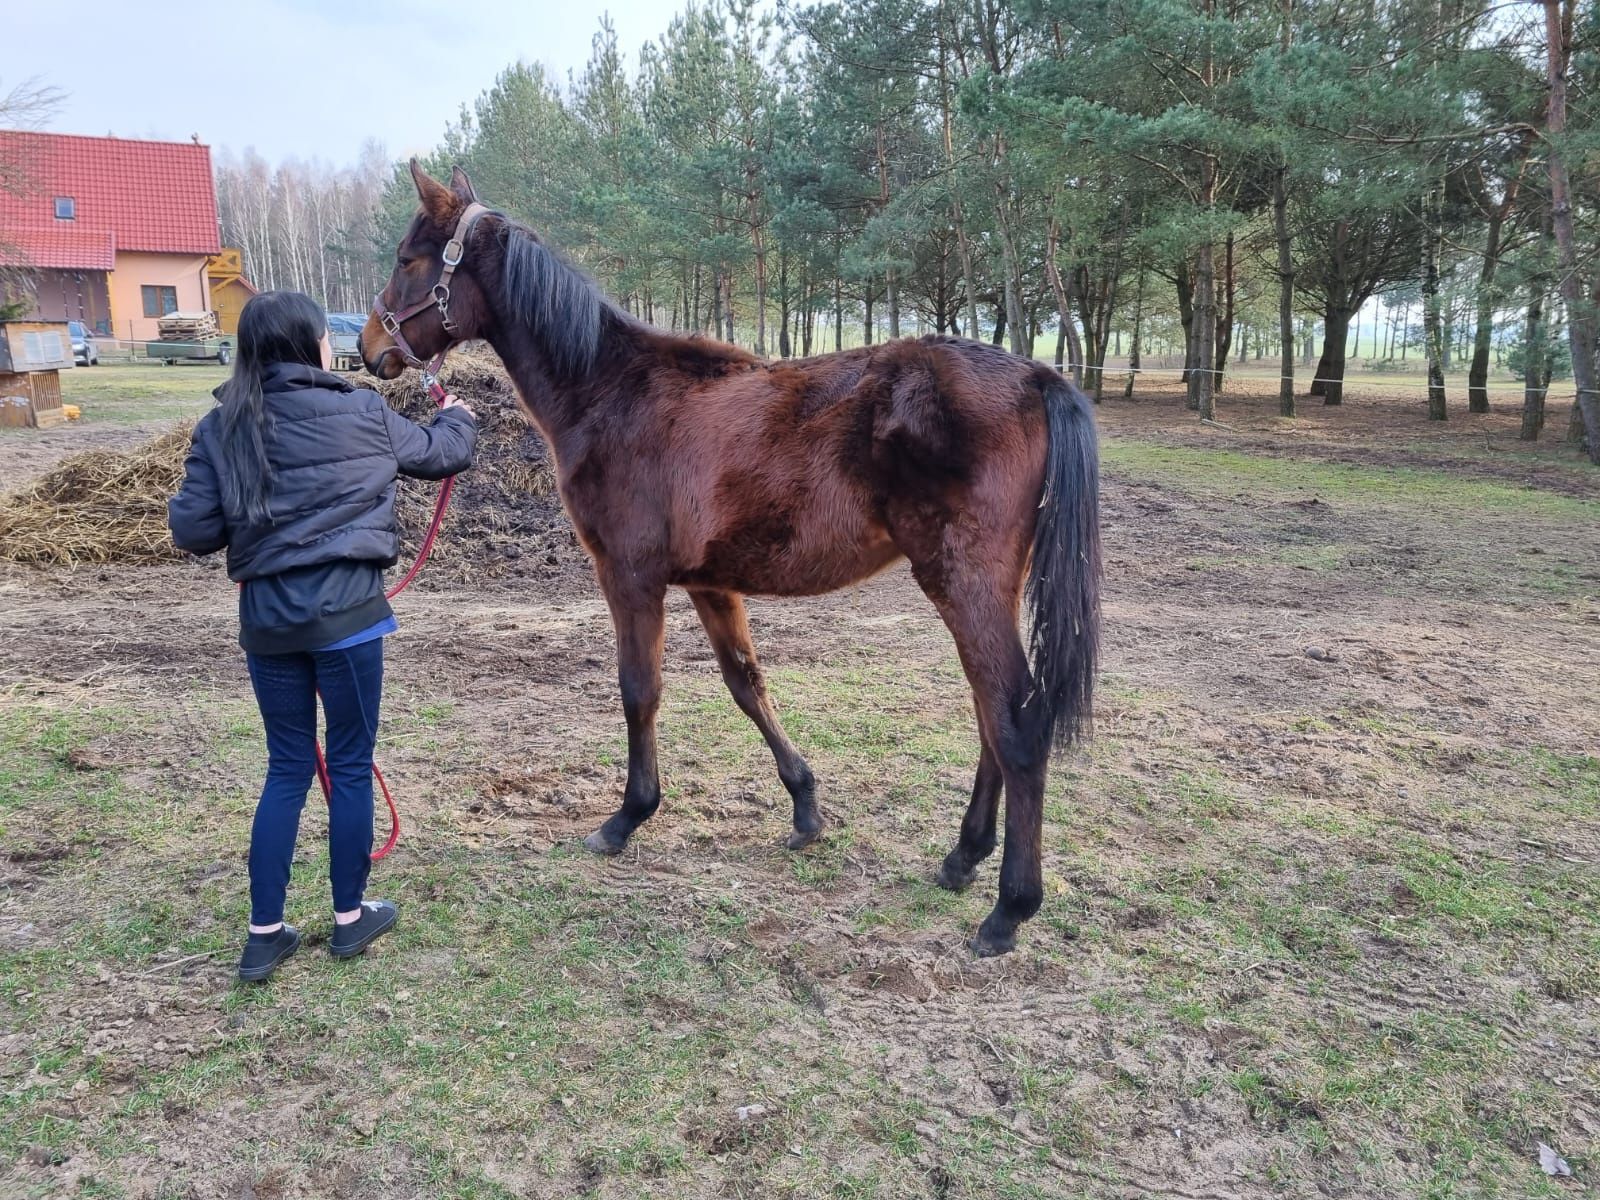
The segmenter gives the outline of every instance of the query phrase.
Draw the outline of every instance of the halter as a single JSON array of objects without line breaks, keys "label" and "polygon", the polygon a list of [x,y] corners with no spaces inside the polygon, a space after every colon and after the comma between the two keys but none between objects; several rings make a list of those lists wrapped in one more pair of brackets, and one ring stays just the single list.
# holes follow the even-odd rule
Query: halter
[{"label": "halter", "polygon": [[463,211],[452,236],[443,249],[441,274],[425,299],[397,313],[386,307],[380,292],[374,301],[373,313],[394,344],[383,352],[397,351],[407,364],[422,371],[424,380],[430,391],[437,387],[437,374],[449,349],[455,344],[454,340],[427,364],[412,350],[401,328],[405,322],[431,308],[438,309],[445,332],[454,336],[456,329],[449,312],[450,282],[465,253],[466,243],[477,220],[490,211],[486,206],[473,201]]}]

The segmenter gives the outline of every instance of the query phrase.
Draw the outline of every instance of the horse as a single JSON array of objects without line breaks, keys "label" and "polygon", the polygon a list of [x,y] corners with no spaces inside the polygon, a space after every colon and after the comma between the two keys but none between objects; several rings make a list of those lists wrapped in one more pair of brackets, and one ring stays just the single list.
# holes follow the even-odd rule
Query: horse
[{"label": "horse", "polygon": [[[585,842],[600,855],[617,855],[661,803],[655,724],[661,696],[666,594],[671,586],[687,590],[734,702],[760,730],[793,803],[791,851],[812,844],[824,830],[813,771],[786,734],[769,696],[746,616],[744,596],[809,597],[857,584],[903,558],[952,635],[974,699],[981,750],[960,836],[936,873],[939,886],[962,891],[997,844],[997,804],[1005,791],[1005,833],[997,900],[969,944],[978,956],[1005,954],[1042,902],[1041,844],[1048,755],[1080,738],[1090,719],[1099,633],[1100,550],[1097,437],[1089,400],[1053,368],[982,342],[935,334],[801,359],[769,360],[705,337],[664,332],[627,313],[526,225],[482,204],[459,165],[444,185],[410,162],[420,203],[358,344],[369,372],[388,380],[463,341],[482,339],[499,355],[554,459],[560,497],[593,566],[614,625],[629,764],[620,806]],[[1025,649],[1019,626],[1025,597],[1031,620]]]}]

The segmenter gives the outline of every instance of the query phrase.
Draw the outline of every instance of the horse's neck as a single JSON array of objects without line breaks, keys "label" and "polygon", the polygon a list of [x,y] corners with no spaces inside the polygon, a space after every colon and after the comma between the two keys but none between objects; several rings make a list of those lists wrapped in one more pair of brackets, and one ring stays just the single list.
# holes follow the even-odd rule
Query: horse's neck
[{"label": "horse's neck", "polygon": [[558,453],[595,412],[596,405],[616,398],[618,392],[613,379],[631,357],[632,349],[618,330],[604,330],[593,370],[581,381],[563,380],[554,375],[538,346],[525,335],[498,334],[487,339],[501,359],[539,428]]}]

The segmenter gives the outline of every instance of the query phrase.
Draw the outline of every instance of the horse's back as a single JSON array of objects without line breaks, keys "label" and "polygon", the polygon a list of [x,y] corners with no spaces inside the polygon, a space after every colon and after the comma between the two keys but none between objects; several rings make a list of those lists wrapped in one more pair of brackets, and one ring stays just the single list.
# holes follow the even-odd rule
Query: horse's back
[{"label": "horse's back", "polygon": [[1007,520],[1023,524],[1043,482],[1042,386],[1055,372],[991,345],[932,335],[810,358],[755,365],[686,391],[672,420],[678,491],[671,524],[676,583],[764,594],[814,594],[847,586],[880,570],[906,551],[891,526],[910,509],[931,525],[943,524],[976,501],[1007,509]]}]

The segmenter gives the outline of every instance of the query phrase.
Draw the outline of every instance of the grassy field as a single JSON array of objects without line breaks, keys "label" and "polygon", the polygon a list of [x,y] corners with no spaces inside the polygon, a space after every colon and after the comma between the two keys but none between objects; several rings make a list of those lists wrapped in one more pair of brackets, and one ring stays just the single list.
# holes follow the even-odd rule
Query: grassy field
[{"label": "grassy field", "polygon": [[61,375],[63,401],[81,406],[85,423],[127,425],[192,418],[204,412],[214,403],[210,392],[226,378],[232,369],[211,363],[171,366],[140,363],[76,368]]},{"label": "grassy field", "polygon": [[[1046,826],[1046,905],[1010,957],[973,961],[963,941],[993,902],[994,863],[959,897],[930,882],[956,831],[976,753],[968,696],[947,637],[903,572],[834,598],[754,606],[756,634],[789,729],[822,780],[829,834],[802,855],[782,851],[786,802],[761,741],[725,696],[686,603],[672,607],[661,740],[667,802],[620,861],[593,860],[577,841],[616,803],[624,748],[605,610],[582,575],[533,591],[498,586],[414,593],[402,603],[379,756],[400,796],[407,832],[372,887],[402,904],[401,929],[363,961],[329,961],[320,800],[308,803],[290,905],[309,943],[269,986],[240,988],[230,978],[245,911],[242,855],[263,755],[220,576],[192,565],[0,579],[0,1196],[174,1197],[1276,1197],[1550,1197],[1583,1194],[1600,1164],[1600,721],[1593,699],[1600,668],[1600,490],[1563,451],[1490,464],[1431,442],[1395,462],[1384,422],[1367,443],[1283,430],[1267,417],[1236,438],[1106,406],[1107,651],[1093,742],[1054,768]],[[195,403],[185,392],[101,397],[151,417]],[[1540,1141],[1559,1149],[1578,1180],[1552,1180],[1537,1165]]]},{"label": "grassy field", "polygon": [[[75,369],[61,375],[64,401],[82,406],[85,422],[127,425],[195,417],[212,405],[211,390],[227,378],[230,369],[207,362],[169,367],[142,363],[105,365]],[[1354,397],[1372,391],[1390,397],[1424,392],[1426,379],[1418,373],[1393,375],[1368,373],[1352,368],[1346,389]],[[1256,388],[1275,386],[1277,366],[1249,361],[1236,364],[1229,377]],[[1516,380],[1497,376],[1489,382],[1490,393],[1503,402],[1520,401],[1522,385]],[[1458,399],[1465,392],[1466,378],[1463,374],[1448,377],[1449,388]],[[1155,370],[1150,383],[1170,384],[1178,372]],[[1123,376],[1108,367],[1108,388],[1120,389]]]}]

